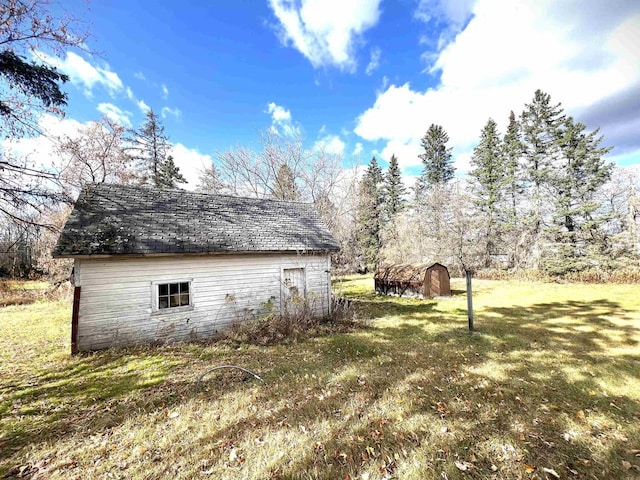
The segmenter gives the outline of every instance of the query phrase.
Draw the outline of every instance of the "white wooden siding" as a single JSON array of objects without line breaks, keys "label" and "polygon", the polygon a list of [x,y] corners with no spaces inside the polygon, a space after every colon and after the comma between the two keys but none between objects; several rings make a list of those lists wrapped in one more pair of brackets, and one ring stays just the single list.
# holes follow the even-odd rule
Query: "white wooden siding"
[{"label": "white wooden siding", "polygon": [[[76,285],[81,287],[77,344],[79,350],[94,350],[116,346],[206,338],[235,322],[265,313],[265,305],[272,303],[272,312],[279,313],[281,298],[281,276],[283,268],[303,268],[305,272],[307,296],[317,316],[325,315],[329,312],[330,292],[328,269],[329,264],[328,255],[298,255],[293,254],[263,254],[196,256],[181,255],[156,257],[81,259],[75,259],[75,273]],[[154,283],[180,281],[186,278],[191,279],[192,310],[178,312],[171,309],[153,312]]]}]

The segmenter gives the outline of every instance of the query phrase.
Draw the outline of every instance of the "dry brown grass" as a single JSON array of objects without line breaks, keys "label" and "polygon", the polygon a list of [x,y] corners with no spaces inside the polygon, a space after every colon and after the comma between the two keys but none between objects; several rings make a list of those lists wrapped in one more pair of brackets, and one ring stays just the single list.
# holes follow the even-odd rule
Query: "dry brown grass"
[{"label": "dry brown grass", "polygon": [[486,280],[506,280],[569,283],[604,284],[640,284],[640,267],[627,266],[615,269],[599,269],[595,268],[578,272],[569,273],[562,276],[552,276],[540,270],[525,270],[511,271],[496,269],[487,269],[478,271],[474,275],[476,278]]},{"label": "dry brown grass", "polygon": [[0,279],[0,307],[4,307],[14,305],[26,305],[40,301],[55,301],[67,300],[71,298],[72,288],[68,282],[56,285],[52,285],[46,281],[34,280],[4,279]]}]

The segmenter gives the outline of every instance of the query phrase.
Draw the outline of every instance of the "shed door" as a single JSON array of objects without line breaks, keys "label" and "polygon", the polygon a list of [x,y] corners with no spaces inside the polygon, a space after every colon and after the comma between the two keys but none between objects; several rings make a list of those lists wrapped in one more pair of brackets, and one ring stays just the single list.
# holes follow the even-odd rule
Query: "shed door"
[{"label": "shed door", "polygon": [[306,296],[304,268],[288,268],[283,269],[282,288],[283,305],[287,308],[294,306],[301,306],[302,302]]},{"label": "shed door", "polygon": [[441,291],[440,280],[440,271],[435,268],[430,271],[430,283],[429,296],[434,297],[439,296]]}]

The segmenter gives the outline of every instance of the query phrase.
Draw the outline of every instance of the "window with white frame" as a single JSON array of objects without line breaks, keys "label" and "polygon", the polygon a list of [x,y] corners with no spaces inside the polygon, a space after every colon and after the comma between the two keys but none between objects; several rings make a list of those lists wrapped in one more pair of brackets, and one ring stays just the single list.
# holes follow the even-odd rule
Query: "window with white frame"
[{"label": "window with white frame", "polygon": [[164,310],[181,307],[186,307],[191,306],[192,302],[191,281],[181,281],[179,282],[156,283],[157,300],[156,304],[159,311]]}]

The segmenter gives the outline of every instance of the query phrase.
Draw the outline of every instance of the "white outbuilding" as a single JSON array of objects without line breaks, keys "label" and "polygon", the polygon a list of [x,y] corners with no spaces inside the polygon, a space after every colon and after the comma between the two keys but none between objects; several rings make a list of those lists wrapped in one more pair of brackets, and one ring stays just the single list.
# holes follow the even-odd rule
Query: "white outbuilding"
[{"label": "white outbuilding", "polygon": [[74,259],[74,296],[72,320],[72,352],[101,349],[110,347],[209,338],[230,324],[270,313],[281,313],[290,298],[303,299],[315,316],[330,315],[331,302],[330,253],[339,249],[337,242],[321,221],[311,204],[198,193],[133,186],[91,184],[83,188],[54,250],[54,257]]}]

